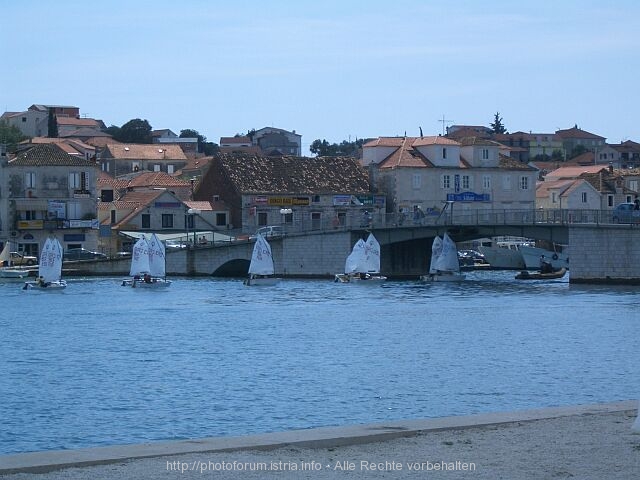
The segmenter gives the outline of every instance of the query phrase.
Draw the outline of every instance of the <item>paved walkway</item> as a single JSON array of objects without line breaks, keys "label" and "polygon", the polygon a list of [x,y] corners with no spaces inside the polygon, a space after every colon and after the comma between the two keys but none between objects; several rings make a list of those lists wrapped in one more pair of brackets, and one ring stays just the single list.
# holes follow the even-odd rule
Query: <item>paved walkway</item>
[{"label": "paved walkway", "polygon": [[43,480],[106,479],[176,479],[181,478],[262,479],[395,478],[552,479],[607,480],[640,478],[640,435],[630,430],[638,411],[637,400],[605,404],[552,408],[515,412],[389,422],[384,424],[314,429],[270,434],[75,450],[0,456],[0,478],[12,480],[33,479]]}]

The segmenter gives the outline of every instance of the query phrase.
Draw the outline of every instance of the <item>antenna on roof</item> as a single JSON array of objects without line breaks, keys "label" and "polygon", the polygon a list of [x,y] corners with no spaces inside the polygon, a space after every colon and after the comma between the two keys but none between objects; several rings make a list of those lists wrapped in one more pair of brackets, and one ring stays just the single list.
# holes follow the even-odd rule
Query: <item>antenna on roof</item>
[{"label": "antenna on roof", "polygon": [[420,138],[423,138],[423,133],[421,125],[419,128],[420,132]]},{"label": "antenna on roof", "polygon": [[442,123],[442,136],[445,136],[445,131],[446,125],[447,123],[451,123],[454,121],[452,120],[448,120],[446,119],[444,113],[441,120],[437,120]]}]

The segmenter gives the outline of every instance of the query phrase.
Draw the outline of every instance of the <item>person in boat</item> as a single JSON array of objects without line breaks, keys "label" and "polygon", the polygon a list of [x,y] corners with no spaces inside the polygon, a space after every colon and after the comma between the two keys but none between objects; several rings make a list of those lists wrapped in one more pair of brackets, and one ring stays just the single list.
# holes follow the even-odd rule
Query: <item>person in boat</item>
[{"label": "person in boat", "polygon": [[143,279],[145,283],[151,283],[152,281],[150,274],[146,273],[145,272]]},{"label": "person in boat", "polygon": [[545,255],[541,255],[540,260],[540,272],[544,274],[545,273],[551,273],[553,272],[553,268],[551,262],[550,262],[546,259]]},{"label": "person in boat", "polygon": [[50,284],[49,282],[45,282],[43,277],[41,276],[39,276],[36,280],[36,284],[40,287],[44,288],[49,286]]}]

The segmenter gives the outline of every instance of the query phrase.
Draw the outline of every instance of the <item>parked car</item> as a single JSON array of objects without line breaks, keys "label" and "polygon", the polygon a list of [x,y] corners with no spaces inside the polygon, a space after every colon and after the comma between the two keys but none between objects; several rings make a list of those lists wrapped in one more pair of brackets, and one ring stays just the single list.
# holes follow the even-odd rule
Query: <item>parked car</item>
[{"label": "parked car", "polygon": [[63,260],[68,260],[72,261],[79,260],[85,260],[106,259],[108,258],[106,254],[99,252],[92,251],[82,248],[72,248],[63,253]]},{"label": "parked car", "polygon": [[625,202],[617,205],[613,211],[613,215],[612,218],[614,223],[640,223],[640,210],[635,210],[635,204],[631,202]]},{"label": "parked car", "polygon": [[10,252],[10,263],[14,266],[21,266],[28,265],[26,266],[37,265],[38,261],[37,257],[33,256],[25,255],[19,252]]},{"label": "parked car", "polygon": [[282,226],[266,226],[258,229],[255,234],[249,237],[250,240],[255,240],[260,233],[264,238],[276,237],[280,237],[285,235],[285,228]]}]

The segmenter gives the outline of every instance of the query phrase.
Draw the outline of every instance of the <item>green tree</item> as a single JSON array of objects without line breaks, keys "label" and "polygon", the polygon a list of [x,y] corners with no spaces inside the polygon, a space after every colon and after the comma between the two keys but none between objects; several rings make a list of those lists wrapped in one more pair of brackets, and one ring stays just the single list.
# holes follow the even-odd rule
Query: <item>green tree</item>
[{"label": "green tree", "polygon": [[318,156],[357,156],[364,142],[363,138],[352,142],[344,140],[339,144],[335,143],[331,144],[325,140],[315,139],[310,146],[310,151]]},{"label": "green tree", "polygon": [[490,124],[490,125],[492,129],[495,134],[506,134],[507,132],[506,128],[502,122],[503,118],[499,116],[501,115],[497,111],[494,117],[494,122]]},{"label": "green tree", "polygon": [[106,129],[106,133],[110,135],[115,139],[119,138],[121,134],[120,133],[121,130],[119,126],[111,125]]},{"label": "green tree", "polygon": [[147,120],[136,119],[132,119],[120,128],[119,136],[114,138],[119,141],[125,143],[129,143],[152,144],[152,139],[151,134],[152,128]]},{"label": "green tree", "polygon": [[185,129],[181,131],[179,137],[182,138],[198,138],[198,152],[203,153],[206,155],[213,155],[219,150],[219,146],[212,142],[208,142],[205,136],[201,135],[198,131],[191,129]]},{"label": "green tree", "polygon": [[18,143],[28,138],[15,126],[10,126],[7,121],[1,120],[0,123],[0,144],[5,144],[10,151],[14,151]]}]

